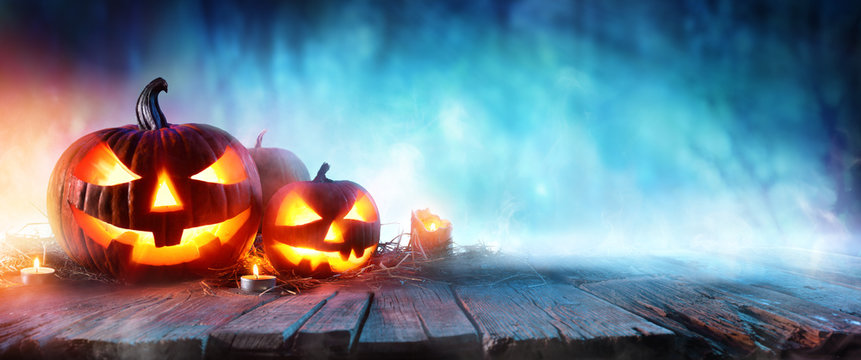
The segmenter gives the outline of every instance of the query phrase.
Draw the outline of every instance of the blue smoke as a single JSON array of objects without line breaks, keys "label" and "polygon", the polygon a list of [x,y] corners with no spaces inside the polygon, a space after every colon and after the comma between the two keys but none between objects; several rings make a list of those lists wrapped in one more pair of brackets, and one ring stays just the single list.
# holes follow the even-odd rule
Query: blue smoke
[{"label": "blue smoke", "polygon": [[[170,92],[160,98],[169,122],[206,122],[225,129],[250,146],[259,130],[269,129],[264,145],[288,148],[304,160],[312,174],[324,160],[332,164],[331,179],[353,179],[374,194],[383,216],[385,238],[407,228],[409,210],[429,207],[454,222],[456,243],[466,245],[482,242],[505,250],[560,254],[594,251],[782,245],[833,248],[851,245],[853,228],[845,222],[847,213],[834,210],[838,191],[825,159],[833,149],[835,129],[851,132],[842,158],[857,157],[857,135],[844,126],[855,111],[851,101],[842,103],[858,79],[858,38],[840,37],[858,29],[859,4],[769,1],[727,2],[533,1],[448,2],[252,2],[108,3],[55,4],[42,7],[13,2],[0,13],[26,16],[15,25],[74,68],[74,78],[114,85],[120,90],[107,111],[131,124],[133,100],[142,86],[159,75],[170,82]],[[823,103],[839,108],[837,119],[829,123],[822,115]],[[110,126],[106,119],[82,127]]]}]

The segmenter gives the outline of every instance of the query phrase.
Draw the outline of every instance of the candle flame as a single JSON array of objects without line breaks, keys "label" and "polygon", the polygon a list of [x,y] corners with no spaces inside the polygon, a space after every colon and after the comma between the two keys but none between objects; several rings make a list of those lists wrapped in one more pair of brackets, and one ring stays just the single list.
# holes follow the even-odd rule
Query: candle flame
[{"label": "candle flame", "polygon": [[255,279],[258,279],[259,277],[259,273],[257,264],[254,264],[253,267],[253,273],[255,277]]},{"label": "candle flame", "polygon": [[442,219],[438,215],[431,213],[429,209],[425,209],[421,210],[415,210],[413,213],[413,220],[416,225],[415,226],[423,229],[423,232],[428,232],[433,233],[442,230],[449,231],[451,224],[448,220]]},{"label": "candle flame", "polygon": [[37,256],[34,260],[34,267],[37,273],[39,272],[40,266],[39,258]]}]

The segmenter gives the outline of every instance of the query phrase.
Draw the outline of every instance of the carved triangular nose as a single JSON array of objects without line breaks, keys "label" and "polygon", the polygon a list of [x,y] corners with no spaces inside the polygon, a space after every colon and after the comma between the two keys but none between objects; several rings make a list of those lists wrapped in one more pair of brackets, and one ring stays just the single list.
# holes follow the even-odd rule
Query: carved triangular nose
[{"label": "carved triangular nose", "polygon": [[163,170],[158,179],[153,202],[151,209],[151,212],[168,212],[182,210],[183,206],[176,193],[175,188],[169,177]]},{"label": "carved triangular nose", "polygon": [[327,233],[324,239],[324,242],[333,243],[343,243],[344,241],[343,237],[341,236],[340,232],[336,227],[335,223],[332,223],[329,228]]}]

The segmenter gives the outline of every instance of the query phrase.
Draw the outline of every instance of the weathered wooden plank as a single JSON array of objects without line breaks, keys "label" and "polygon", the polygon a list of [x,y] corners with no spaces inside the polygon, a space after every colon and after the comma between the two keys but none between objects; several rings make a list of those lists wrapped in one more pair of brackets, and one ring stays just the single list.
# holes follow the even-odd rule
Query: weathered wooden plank
[{"label": "weathered wooden plank", "polygon": [[456,295],[477,325],[482,336],[482,344],[487,355],[502,358],[546,357],[554,358],[572,355],[611,357],[634,353],[644,357],[671,356],[673,333],[642,318],[569,285],[551,284],[535,287],[527,287],[514,284],[507,284],[497,287],[459,286],[455,288]]},{"label": "weathered wooden plank", "polygon": [[458,304],[448,285],[440,283],[427,282],[417,285],[386,284],[375,293],[373,302],[359,339],[358,352],[364,356],[380,356],[399,357],[408,354],[418,354],[422,357],[476,357],[480,355],[478,336],[475,328]]},{"label": "weathered wooden plank", "polygon": [[[751,306],[740,304],[740,311],[765,324],[802,324],[792,336],[792,340],[797,341],[801,346],[789,348],[796,354],[801,354],[810,356],[839,354],[851,349],[861,356],[861,318],[851,315],[792,296],[755,286],[750,286],[730,281],[709,284],[709,287],[731,295],[740,297],[750,301],[757,306]],[[858,301],[860,294],[856,294],[854,301]],[[814,335],[808,332],[814,330],[819,330]],[[779,342],[783,339],[773,339]]]},{"label": "weathered wooden plank", "polygon": [[281,297],[240,316],[232,321],[211,332],[207,343],[206,354],[208,358],[239,357],[255,353],[267,353],[274,354],[286,352],[288,346],[287,342],[306,321],[324,305],[326,301],[336,293],[334,289],[328,287],[324,287],[314,291],[294,296]]},{"label": "weathered wooden plank", "polygon": [[[197,283],[140,287],[70,284],[0,290],[0,357],[52,357],[199,358],[205,346],[207,357],[280,356],[327,357],[398,357],[417,354],[421,357],[479,357],[484,347],[491,357],[550,356],[673,356],[670,349],[683,350],[689,358],[711,355],[821,356],[861,357],[861,289],[840,282],[850,277],[823,280],[822,274],[805,273],[796,266],[763,264],[754,256],[728,258],[704,257],[611,258],[569,259],[566,266],[534,270],[530,265],[515,269],[533,285],[549,281],[549,285],[534,287],[502,283],[495,287],[469,285],[469,275],[462,278],[464,285],[456,288],[460,301],[446,284],[434,283],[414,285],[389,284],[376,291],[372,298],[359,282],[340,289],[324,287],[305,295],[282,298],[261,306],[267,300],[222,289],[214,296],[205,296]],[[602,300],[572,286],[552,283],[560,279],[597,293]],[[676,332],[676,336],[642,319],[638,314]],[[664,333],[644,329],[631,321],[651,325]],[[839,267],[821,265],[815,268],[835,273]],[[853,258],[836,261],[852,268]],[[602,299],[630,308],[631,314]],[[491,276],[496,269],[491,266],[481,268]],[[464,308],[476,318],[464,315]],[[366,312],[368,321],[360,327]]]},{"label": "weathered wooden plank", "polygon": [[776,248],[774,249],[752,249],[742,252],[729,253],[726,255],[748,262],[762,264],[788,271],[795,274],[806,276],[861,290],[861,257],[802,249]]},{"label": "weathered wooden plank", "polygon": [[[675,262],[675,257],[662,257],[651,255],[629,256],[572,257],[563,262],[554,262],[555,266],[544,269],[556,278],[578,286],[582,289],[589,290],[586,284],[603,282],[613,280],[652,280],[658,278],[677,278],[684,275],[696,274],[697,277],[704,276],[708,279],[713,279],[713,275],[703,275],[695,268]],[[726,356],[726,345],[694,331],[675,321],[657,321],[653,318],[644,316],[655,323],[673,331],[676,335],[675,345],[679,352],[685,353],[689,358],[717,357]],[[653,305],[642,304],[647,308],[651,309],[660,314],[666,313]],[[621,303],[613,303],[629,310],[632,310]],[[632,311],[641,316],[648,313]]]},{"label": "weathered wooden plank", "polygon": [[[215,289],[213,295],[207,295],[196,281],[179,286],[167,287],[158,292],[146,294],[154,288],[140,289],[123,299],[130,298],[122,308],[80,320],[57,334],[49,346],[52,352],[68,358],[72,353],[88,359],[94,356],[113,358],[146,358],[175,359],[202,358],[204,348],[211,330],[274,298],[270,296],[247,295],[224,289]],[[109,296],[105,301],[113,299]]]},{"label": "weathered wooden plank", "polygon": [[[861,295],[856,290],[748,260],[720,255],[682,252],[668,256],[655,256],[620,258],[608,257],[588,260],[581,264],[578,258],[574,258],[565,269],[570,282],[576,284],[601,281],[595,274],[599,274],[606,279],[648,279],[662,276],[692,284],[700,284],[706,289],[728,293],[735,297],[762,304],[796,304],[792,306],[780,305],[783,310],[794,309],[803,315],[807,314],[806,309],[812,306],[832,316],[815,316],[825,327],[839,329],[837,333],[825,339],[820,349],[814,350],[826,355],[830,349],[850,348],[851,342],[837,346],[833,343],[854,341],[853,330],[844,327],[855,323],[855,316],[861,305]],[[793,318],[793,312],[774,314],[778,318],[785,316]],[[585,281],[579,270],[586,268]],[[714,349],[722,349],[718,344]],[[803,323],[804,319],[795,319]]]},{"label": "weathered wooden plank", "polygon": [[719,282],[732,282],[765,288],[856,316],[861,315],[861,294],[859,290],[808,276],[804,276],[784,269],[734,257],[711,254],[703,254],[688,252],[680,252],[671,256],[610,257],[598,258],[572,258],[563,268],[550,270],[571,283],[579,285],[584,283],[617,279],[627,279],[663,277],[678,279],[686,282],[708,284]]},{"label": "weathered wooden plank", "polygon": [[453,349],[461,348],[470,351],[479,349],[479,338],[477,330],[463,311],[453,294],[449,285],[440,283],[424,283],[415,286],[402,289],[405,296],[411,298],[413,306],[433,347],[444,346]]},{"label": "weathered wooden plank", "polygon": [[774,291],[804,300],[854,316],[861,316],[861,290],[841,285],[755,262],[739,261],[739,258],[693,256],[689,255],[670,258],[656,258],[649,263],[654,264],[666,263],[664,268],[672,267],[676,270],[667,272],[687,281],[711,284],[722,290],[729,291],[726,285],[735,284],[749,285]]},{"label": "weathered wooden plank", "polygon": [[802,354],[810,355],[827,354],[847,350],[833,346],[851,346],[856,336],[861,334],[861,329],[844,321],[847,315],[795,297],[748,285],[719,282],[707,285],[665,278],[642,278],[630,280],[612,280],[581,285],[583,289],[665,327],[678,332],[694,332],[724,346],[713,349],[714,354],[721,355],[726,350],[728,354],[735,356]]},{"label": "weathered wooden plank", "polygon": [[366,290],[341,288],[331,299],[327,300],[323,307],[299,328],[292,346],[292,353],[306,358],[330,358],[334,356],[345,356],[350,352],[362,325],[372,298],[372,293]]},{"label": "weathered wooden plank", "polygon": [[96,316],[102,312],[107,312],[122,308],[128,303],[118,300],[123,298],[122,294],[129,291],[119,287],[113,287],[95,283],[60,283],[50,286],[29,287],[25,286],[4,289],[0,290],[0,308],[2,312],[0,319],[0,358],[31,358],[46,357],[44,346],[59,332],[80,320]]},{"label": "weathered wooden plank", "polygon": [[535,269],[546,276],[553,278],[562,278],[577,285],[586,283],[616,279],[627,279],[654,276],[654,273],[644,271],[633,265],[649,261],[653,257],[641,256],[599,256],[573,256],[562,259],[558,258],[548,259],[544,262],[535,265]]},{"label": "weathered wooden plank", "polygon": [[201,358],[203,345],[210,329],[263,302],[264,298],[240,296],[221,290],[217,296],[206,296],[197,282],[168,285],[137,287],[125,287],[67,281],[56,286],[12,288],[2,292],[8,311],[3,313],[1,330],[3,341],[2,353],[9,356],[38,357],[90,358],[95,356],[136,358],[150,356],[162,358]]}]

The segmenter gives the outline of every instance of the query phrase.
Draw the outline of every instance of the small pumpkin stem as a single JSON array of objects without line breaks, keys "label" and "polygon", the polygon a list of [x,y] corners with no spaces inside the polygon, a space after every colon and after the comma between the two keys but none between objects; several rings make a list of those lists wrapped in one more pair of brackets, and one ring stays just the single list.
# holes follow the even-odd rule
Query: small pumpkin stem
[{"label": "small pumpkin stem", "polygon": [[142,91],[137,101],[136,108],[136,113],[138,125],[141,130],[153,130],[165,128],[169,126],[163,113],[158,103],[158,93],[162,91],[168,92],[168,84],[163,78],[159,77],[150,82]]},{"label": "small pumpkin stem", "polygon": [[330,167],[328,163],[324,162],[321,166],[316,176],[313,180],[315,182],[332,182],[332,180],[331,180],[326,177],[326,173],[329,169]]},{"label": "small pumpkin stem", "polygon": [[263,129],[259,134],[257,137],[255,148],[260,148],[262,145],[262,141],[264,134],[268,131],[267,129]]}]

